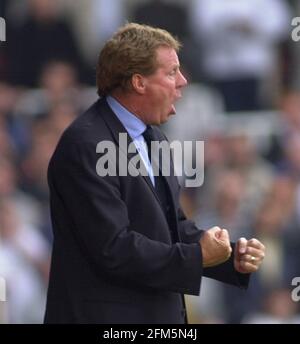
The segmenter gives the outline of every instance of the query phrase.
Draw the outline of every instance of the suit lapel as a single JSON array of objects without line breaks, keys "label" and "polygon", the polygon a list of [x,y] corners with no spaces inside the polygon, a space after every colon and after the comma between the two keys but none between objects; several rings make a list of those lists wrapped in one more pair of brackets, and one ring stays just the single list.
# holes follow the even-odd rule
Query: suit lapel
[{"label": "suit lapel", "polygon": [[[174,176],[175,178],[173,167],[172,158],[170,158],[170,173],[166,175],[162,175],[161,167],[160,169],[161,175],[165,182],[165,192],[167,192],[169,197],[167,197],[168,201],[171,202],[171,211],[173,212],[172,217],[174,221],[173,223],[168,220],[169,224],[169,229],[176,237],[175,236],[175,241],[179,240],[180,242],[180,234],[178,230],[177,223],[177,211],[174,193],[173,194],[174,186]],[[154,136],[156,140],[160,142],[164,141],[168,140],[163,136],[159,130],[155,130]],[[162,165],[162,158],[161,154],[162,154],[161,150],[159,150],[159,167],[163,166]]]}]

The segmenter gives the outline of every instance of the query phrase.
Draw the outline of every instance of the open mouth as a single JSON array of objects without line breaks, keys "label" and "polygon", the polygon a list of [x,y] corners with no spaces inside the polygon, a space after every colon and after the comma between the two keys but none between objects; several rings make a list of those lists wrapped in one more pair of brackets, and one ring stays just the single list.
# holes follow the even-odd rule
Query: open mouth
[{"label": "open mouth", "polygon": [[176,109],[174,104],[172,104],[170,114],[176,114]]},{"label": "open mouth", "polygon": [[181,97],[181,93],[178,93],[176,96],[176,97],[173,102],[171,106],[171,114],[175,114],[176,112],[175,104]]}]

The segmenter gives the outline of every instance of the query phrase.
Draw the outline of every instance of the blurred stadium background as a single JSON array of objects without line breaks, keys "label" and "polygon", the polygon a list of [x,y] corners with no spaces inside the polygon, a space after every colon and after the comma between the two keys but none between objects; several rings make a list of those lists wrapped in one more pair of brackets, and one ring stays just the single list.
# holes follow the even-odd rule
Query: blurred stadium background
[{"label": "blurred stadium background", "polygon": [[261,271],[253,276],[248,293],[208,279],[203,280],[200,298],[186,296],[190,323],[300,323],[300,305],[291,298],[292,279],[300,274],[300,44],[291,40],[291,18],[300,15],[300,2],[295,0],[172,0],[167,1],[125,0],[0,0],[0,16],[6,19],[7,40],[0,45],[0,276],[6,280],[6,302],[0,302],[0,323],[42,323],[50,260],[52,238],[46,175],[48,162],[61,134],[73,119],[97,99],[95,84],[95,67],[99,51],[105,40],[121,25],[130,20],[165,28],[180,38],[184,46],[180,56],[183,70],[190,83],[177,107],[177,114],[163,128],[170,140],[205,140],[205,182],[200,188],[183,188],[182,203],[188,216],[194,219],[200,228],[207,228],[217,224],[229,230],[232,239],[256,236],[264,242],[267,248],[267,255]]}]

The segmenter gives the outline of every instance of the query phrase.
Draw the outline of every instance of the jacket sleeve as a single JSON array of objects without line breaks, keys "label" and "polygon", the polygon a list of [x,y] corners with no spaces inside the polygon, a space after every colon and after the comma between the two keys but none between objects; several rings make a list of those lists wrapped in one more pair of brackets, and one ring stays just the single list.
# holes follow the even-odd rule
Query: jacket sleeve
[{"label": "jacket sleeve", "polygon": [[[233,262],[234,258],[234,252],[235,244],[231,242],[232,249],[232,253],[230,258],[226,262],[214,267],[206,268],[203,269],[203,276],[218,280],[225,283],[231,284],[237,286],[241,288],[248,288],[250,274],[242,274],[235,270]],[[198,243],[201,248],[199,241],[204,231],[198,228],[193,221],[187,220],[181,208],[179,208],[178,213],[179,230],[182,241],[188,243]]]},{"label": "jacket sleeve", "polygon": [[243,289],[247,289],[249,282],[250,278],[250,274],[242,274],[235,270],[233,260],[234,262],[234,254],[235,244],[231,242],[232,249],[232,253],[230,257],[226,262],[221,264],[214,267],[206,268],[203,269],[203,276],[211,278],[229,284],[234,285]]}]

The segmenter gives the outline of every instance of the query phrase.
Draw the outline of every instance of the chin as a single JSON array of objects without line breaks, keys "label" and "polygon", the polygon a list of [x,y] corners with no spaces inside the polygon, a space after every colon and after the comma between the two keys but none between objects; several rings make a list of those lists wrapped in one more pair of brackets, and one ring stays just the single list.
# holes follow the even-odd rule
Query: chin
[{"label": "chin", "polygon": [[166,115],[160,119],[160,124],[166,123],[170,118],[173,114],[170,113]]}]

